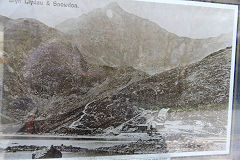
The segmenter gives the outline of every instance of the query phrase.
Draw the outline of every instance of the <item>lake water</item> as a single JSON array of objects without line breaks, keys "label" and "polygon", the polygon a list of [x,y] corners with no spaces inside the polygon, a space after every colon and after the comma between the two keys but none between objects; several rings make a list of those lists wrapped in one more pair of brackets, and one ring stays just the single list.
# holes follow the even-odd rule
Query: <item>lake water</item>
[{"label": "lake water", "polygon": [[134,141],[111,141],[85,140],[41,140],[23,139],[12,139],[8,140],[4,139],[1,139],[0,142],[0,146],[1,148],[5,148],[9,146],[13,146],[26,145],[31,146],[29,145],[44,146],[49,146],[54,145],[59,146],[62,144],[66,145],[64,146],[68,146],[72,145],[74,147],[78,147],[90,149],[93,149],[101,147],[108,147],[116,145],[130,143]]},{"label": "lake water", "polygon": [[[1,139],[0,142],[0,148],[5,148],[9,146],[15,146],[24,145],[31,146],[29,145],[44,146],[48,146],[50,147],[52,145],[59,146],[63,143],[66,147],[71,145],[74,147],[78,147],[90,149],[95,149],[101,147],[108,147],[123,144],[134,142],[135,141],[110,140],[95,140],[97,139],[91,140],[66,140],[62,139],[54,140],[48,139],[44,140],[41,138],[42,139],[22,138],[18,138],[14,139]],[[0,159],[31,159],[32,157],[32,153],[34,152],[21,151],[23,152],[0,152]],[[95,156],[93,155],[82,155],[81,153],[75,152],[63,152],[63,158],[83,157],[86,156]]]},{"label": "lake water", "polygon": [[[32,159],[32,153],[34,152],[10,152],[6,153],[0,153],[0,159],[12,160],[19,159]],[[64,158],[73,158],[80,157],[84,157],[87,155],[82,155],[81,153],[75,152],[62,152],[63,159]]]}]

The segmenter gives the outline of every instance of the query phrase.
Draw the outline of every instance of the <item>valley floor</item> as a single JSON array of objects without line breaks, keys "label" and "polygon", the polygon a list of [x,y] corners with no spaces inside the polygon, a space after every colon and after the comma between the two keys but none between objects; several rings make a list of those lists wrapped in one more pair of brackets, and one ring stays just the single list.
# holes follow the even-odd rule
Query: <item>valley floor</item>
[{"label": "valley floor", "polygon": [[164,124],[164,127],[158,130],[165,137],[169,152],[172,153],[186,152],[207,151],[221,151],[226,150],[227,138],[228,126],[227,128],[228,113],[227,109],[223,109],[219,110],[207,110],[176,112],[172,112],[168,115]]}]

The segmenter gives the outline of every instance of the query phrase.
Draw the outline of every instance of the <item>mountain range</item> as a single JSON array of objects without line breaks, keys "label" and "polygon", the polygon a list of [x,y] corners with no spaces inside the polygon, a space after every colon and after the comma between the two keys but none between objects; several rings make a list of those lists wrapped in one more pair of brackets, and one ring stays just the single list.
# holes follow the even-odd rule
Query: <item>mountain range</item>
[{"label": "mountain range", "polygon": [[232,40],[232,34],[223,34],[218,37],[216,37],[205,39],[193,39],[185,37],[180,37],[170,32],[151,21],[137,16],[127,12],[120,7],[117,3],[111,3],[103,8],[92,11],[77,18],[67,20],[56,26],[57,29],[67,34],[72,36],[73,41],[84,54],[87,62],[94,64],[112,66],[112,67],[119,66],[131,66],[138,70],[140,70],[152,75],[158,73],[171,69],[178,66],[182,66],[196,62],[202,59],[208,55],[220,49],[231,46]]},{"label": "mountain range", "polygon": [[[2,16],[0,18],[0,24],[4,26],[4,47],[5,55],[8,59],[8,63],[4,65],[4,87],[2,113],[13,120],[5,119],[4,123],[19,121],[23,123],[29,121],[29,116],[34,115],[35,128],[37,133],[49,133],[84,134],[95,133],[110,127],[115,127],[140,114],[142,109],[149,109],[179,106],[183,107],[188,106],[209,105],[227,103],[228,99],[231,59],[231,34],[205,39],[192,39],[185,37],[180,37],[162,28],[158,25],[150,21],[124,11],[117,3],[112,3],[107,6],[93,11],[78,18],[66,20],[54,28],[49,27],[37,20],[24,18],[15,20]],[[21,131],[27,130],[25,125]]]}]

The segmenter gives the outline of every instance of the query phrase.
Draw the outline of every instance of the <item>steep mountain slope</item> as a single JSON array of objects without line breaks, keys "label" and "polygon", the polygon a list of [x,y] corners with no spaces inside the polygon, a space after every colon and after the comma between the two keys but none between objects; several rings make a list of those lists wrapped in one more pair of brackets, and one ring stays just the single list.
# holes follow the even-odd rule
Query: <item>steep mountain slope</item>
[{"label": "steep mountain slope", "polygon": [[[138,108],[132,108],[127,102],[123,101],[118,101],[116,105],[112,105],[113,101],[109,97],[114,94],[131,84],[149,76],[144,73],[129,67],[114,68],[110,67],[94,67],[90,66],[86,76],[83,82],[87,83],[87,92],[83,94],[79,95],[80,92],[77,92],[69,94],[59,94],[46,100],[49,107],[44,107],[38,108],[38,112],[36,122],[40,132],[50,132],[67,133],[65,134],[74,133],[80,134],[93,133],[98,129],[105,128],[109,126],[115,126],[122,123],[126,120],[130,118],[134,115],[138,113]],[[83,127],[78,127],[78,121],[83,121]],[[76,90],[77,89],[79,90],[83,88],[83,86],[79,87],[72,87]],[[88,117],[90,112],[92,117]]]},{"label": "steep mountain slope", "polygon": [[109,5],[101,9],[97,9],[87,14],[82,15],[78,18],[67,20],[56,26],[56,28],[72,36],[74,41],[78,47],[86,57],[86,59],[89,63],[112,66],[123,66],[127,65],[146,72],[150,74],[160,73],[161,72],[178,66],[179,65],[186,65],[200,60],[213,52],[231,45],[231,34],[222,35],[216,38],[201,39],[192,39],[184,37],[178,37],[177,35],[170,33],[156,24],[146,19],[141,18],[125,11],[116,3],[110,3]]},{"label": "steep mountain slope", "polygon": [[185,67],[179,67],[150,77],[133,84],[124,89],[119,93],[115,95],[116,98],[120,97],[124,97],[129,98],[130,103],[136,103],[139,107],[150,108],[156,107],[160,108],[162,107],[185,106],[191,106],[216,104],[224,103],[228,103],[229,87],[230,76],[231,62],[231,48],[227,48],[214,53],[213,53],[206,57],[202,60],[196,63],[189,65]]},{"label": "steep mountain slope", "polygon": [[[38,47],[42,43],[47,43],[52,39],[61,39],[63,34],[52,28],[50,28],[42,23],[36,20],[30,19],[18,19],[14,20],[3,16],[0,16],[0,22],[4,29],[4,53],[7,60],[7,63],[4,64],[4,82],[3,105],[2,109],[3,113],[12,117],[16,116],[15,119],[17,119],[27,114],[32,108],[30,97],[25,94],[24,90],[26,90],[26,86],[24,86],[24,80],[23,73],[22,69],[25,64],[25,58],[29,55],[31,50],[33,50]],[[17,112],[15,111],[20,110]]]},{"label": "steep mountain slope", "polygon": [[228,103],[230,70],[231,66],[230,62],[231,60],[231,48],[227,48],[211,54],[200,61],[185,67],[178,67],[173,69],[144,79],[133,83],[119,90],[115,90],[109,94],[104,94],[104,96],[92,99],[83,105],[82,110],[78,110],[71,119],[63,123],[56,129],[54,131],[62,133],[68,133],[68,132],[81,134],[84,133],[91,133],[110,127],[115,127],[142,113],[140,108],[148,109],[180,106],[184,107],[188,106],[195,107],[199,105],[214,105]]},{"label": "steep mountain slope", "polygon": [[[34,115],[36,119],[42,123],[39,127],[40,132],[45,132],[56,127],[58,125],[63,121],[73,118],[70,116],[77,116],[82,113],[85,104],[96,99],[100,99],[117,91],[130,84],[148,76],[148,75],[143,72],[138,71],[130,67],[115,68],[104,66],[96,66],[88,65],[78,49],[67,42],[56,41],[45,44],[42,44],[36,49],[30,52],[24,59],[24,66],[13,72],[22,78],[14,80],[15,89],[20,90],[19,92],[10,87],[6,83],[5,88],[4,106],[5,104],[4,112],[11,117],[22,121],[26,121],[29,115],[28,112]],[[52,122],[56,122],[48,124],[50,118]]]},{"label": "steep mountain slope", "polygon": [[[28,19],[22,19],[12,20],[4,17],[5,37],[5,53],[9,63],[5,64],[4,77],[4,93],[2,110],[3,114],[19,121],[28,123],[30,115],[34,115],[37,122],[39,132],[49,132],[59,127],[73,118],[83,114],[86,104],[97,99],[102,99],[141,79],[148,77],[146,73],[137,70],[131,67],[113,67],[88,64],[81,52],[64,34],[46,26],[39,21]],[[124,109],[124,107],[115,108],[114,122],[119,123],[117,116],[121,109],[123,114],[120,119],[125,120],[124,116],[130,110],[126,104]],[[21,131],[28,131],[23,128]],[[110,114],[106,111],[106,115]]]}]

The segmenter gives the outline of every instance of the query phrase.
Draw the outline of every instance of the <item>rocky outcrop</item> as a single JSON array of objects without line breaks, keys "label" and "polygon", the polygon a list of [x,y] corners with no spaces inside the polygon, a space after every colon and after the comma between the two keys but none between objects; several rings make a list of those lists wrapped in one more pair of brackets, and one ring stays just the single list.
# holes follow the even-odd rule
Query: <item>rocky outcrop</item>
[{"label": "rocky outcrop", "polygon": [[41,159],[56,158],[62,158],[62,153],[53,146],[51,146],[50,149],[46,149],[37,151],[32,154],[32,159]]},{"label": "rocky outcrop", "polygon": [[141,139],[136,142],[133,142],[128,144],[118,145],[111,147],[103,147],[96,149],[99,151],[103,151],[108,152],[112,154],[117,154],[115,153],[122,154],[140,154],[149,153],[147,154],[154,153],[167,153],[167,145],[162,137],[158,139],[142,140]]},{"label": "rocky outcrop", "polygon": [[80,130],[88,128],[88,129],[92,129],[93,131],[101,129],[105,129],[111,126],[116,127],[120,125],[126,121],[132,118],[138,114],[139,114],[139,112],[138,108],[133,106],[125,99],[119,99],[114,101],[111,97],[106,97],[102,99],[101,99],[88,103],[85,107],[83,111],[83,114],[75,121],[71,124],[70,123],[70,128],[72,128]]},{"label": "rocky outcrop", "polygon": [[47,44],[39,46],[36,50],[29,54],[25,60],[25,64],[22,70],[24,78],[25,83],[25,87],[29,87],[35,94],[40,96],[47,95],[51,96],[56,95],[61,95],[59,94],[67,95],[75,93],[84,94],[87,90],[85,91],[81,90],[82,86],[86,86],[86,74],[88,70],[88,66],[86,62],[78,49],[69,43],[59,42],[52,42]]}]

